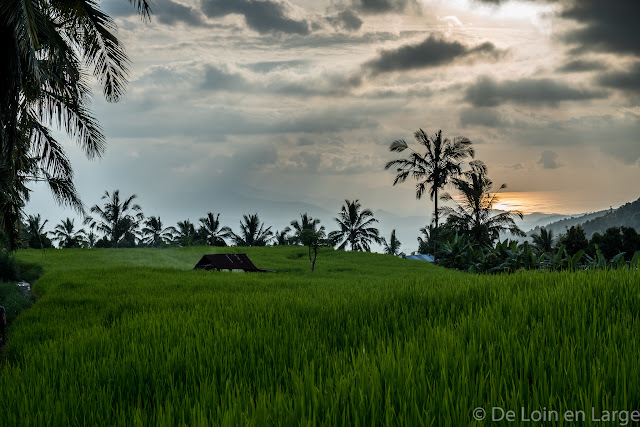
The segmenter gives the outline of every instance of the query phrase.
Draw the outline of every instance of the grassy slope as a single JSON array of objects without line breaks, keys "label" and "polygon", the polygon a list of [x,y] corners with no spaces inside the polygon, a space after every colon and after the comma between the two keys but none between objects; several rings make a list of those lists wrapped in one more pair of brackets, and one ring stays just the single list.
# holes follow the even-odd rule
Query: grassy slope
[{"label": "grassy slope", "polygon": [[278,274],[240,274],[188,271],[209,248],[109,250],[20,251],[20,259],[43,264],[46,273],[35,286],[42,299],[13,323],[6,361],[0,368],[0,383],[6,396],[1,423],[19,425],[192,425],[300,423],[323,424],[468,425],[473,408],[499,406],[519,412],[521,407],[532,409],[639,409],[640,397],[636,379],[640,377],[640,280],[637,272],[551,273],[525,273],[508,276],[471,276],[389,256],[325,251],[319,257],[316,274],[311,273],[304,248],[227,249],[247,252],[258,267],[278,270]]}]

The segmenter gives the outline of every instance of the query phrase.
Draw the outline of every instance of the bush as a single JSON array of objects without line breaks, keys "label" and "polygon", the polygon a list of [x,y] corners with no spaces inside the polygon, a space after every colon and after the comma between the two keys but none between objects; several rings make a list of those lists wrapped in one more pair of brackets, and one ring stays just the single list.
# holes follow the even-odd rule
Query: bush
[{"label": "bush", "polygon": [[4,250],[0,250],[0,281],[13,281],[18,280],[18,267],[16,262],[13,256],[8,252]]}]

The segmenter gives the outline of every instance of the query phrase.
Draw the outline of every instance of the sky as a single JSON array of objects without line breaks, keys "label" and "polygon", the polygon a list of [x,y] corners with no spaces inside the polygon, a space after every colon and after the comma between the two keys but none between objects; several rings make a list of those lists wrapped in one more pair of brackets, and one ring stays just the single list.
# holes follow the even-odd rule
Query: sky
[{"label": "sky", "polygon": [[[401,138],[417,149],[412,133],[421,128],[431,135],[441,129],[445,137],[465,136],[473,142],[477,158],[485,162],[496,188],[507,183],[498,207],[533,212],[572,214],[616,207],[640,197],[640,36],[636,23],[640,2],[617,0],[533,0],[529,1],[485,0],[154,0],[152,21],[143,23],[127,0],[101,0],[100,7],[113,17],[132,64],[126,94],[119,103],[106,103],[96,82],[92,110],[102,125],[108,147],[102,159],[88,160],[65,133],[55,134],[64,143],[74,168],[76,185],[87,208],[99,202],[104,192],[119,189],[122,196],[136,194],[146,216],[159,215],[167,226],[188,218],[195,223],[208,212],[220,213],[221,222],[237,230],[242,215],[256,213],[276,231],[306,212],[317,218],[331,231],[344,199],[357,200],[379,218],[382,234],[388,238],[392,228],[402,229],[403,251],[415,250],[418,229],[427,223],[434,204],[426,196],[416,201],[414,181],[393,186],[394,172],[384,170],[385,163],[403,155],[389,151],[390,142]],[[51,227],[68,216],[82,222],[74,210],[56,206],[46,186],[35,185],[25,214],[41,213]]]}]

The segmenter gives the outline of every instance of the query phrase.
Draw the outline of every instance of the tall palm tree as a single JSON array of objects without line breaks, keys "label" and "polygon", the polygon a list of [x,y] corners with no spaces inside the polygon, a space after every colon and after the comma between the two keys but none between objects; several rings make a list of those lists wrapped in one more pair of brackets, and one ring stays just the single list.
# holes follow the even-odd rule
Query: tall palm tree
[{"label": "tall palm tree", "polygon": [[266,246],[274,237],[273,233],[271,230],[271,226],[265,228],[265,224],[260,221],[257,214],[251,215],[243,215],[243,219],[240,223],[240,234],[233,233],[232,238],[236,246]]},{"label": "tall palm tree", "polygon": [[393,152],[403,152],[409,148],[410,152],[407,158],[392,160],[385,165],[385,169],[396,168],[396,175],[393,185],[404,182],[410,176],[417,180],[416,189],[416,198],[420,200],[429,185],[429,197],[435,202],[434,215],[435,228],[434,245],[434,257],[438,238],[439,217],[438,200],[438,192],[446,186],[451,178],[462,174],[462,162],[468,157],[474,158],[475,153],[471,141],[465,137],[457,137],[452,140],[448,138],[443,139],[441,130],[431,137],[420,129],[414,133],[415,140],[426,149],[423,154],[410,148],[404,140],[396,140],[391,143],[389,149]]},{"label": "tall palm tree", "polygon": [[[115,25],[112,19],[101,11],[95,0],[0,0],[0,84],[0,182],[0,219],[10,241],[10,248],[15,248],[15,218],[28,198],[28,193],[23,191],[29,181],[43,181],[48,184],[57,202],[70,205],[82,212],[80,199],[73,183],[73,171],[63,148],[52,135],[48,127],[54,124],[63,129],[76,140],[89,158],[101,155],[104,150],[104,137],[98,123],[88,108],[91,96],[90,69],[98,80],[108,101],[118,101],[122,95],[126,84],[128,59],[121,44],[115,35]],[[149,18],[150,10],[148,0],[129,0],[144,18]]]},{"label": "tall palm tree", "polygon": [[370,244],[372,241],[380,244],[383,241],[379,235],[379,230],[371,225],[377,222],[373,217],[373,213],[368,209],[361,210],[361,206],[358,200],[353,201],[345,200],[346,205],[343,205],[338,217],[334,219],[338,224],[340,229],[329,233],[329,239],[336,244],[339,244],[338,249],[344,250],[348,244],[352,251],[370,251]]},{"label": "tall palm tree", "polygon": [[213,213],[209,212],[206,217],[200,218],[200,227],[199,231],[207,245],[214,246],[228,246],[224,238],[231,238],[233,233],[229,227],[221,227],[219,219],[220,214],[214,215]]},{"label": "tall palm tree", "polygon": [[146,219],[144,223],[145,227],[142,229],[143,243],[153,247],[157,247],[164,244],[169,241],[173,240],[173,233],[176,229],[172,227],[164,228],[160,216],[151,216]]},{"label": "tall palm tree", "polygon": [[67,218],[56,226],[53,233],[56,239],[59,243],[59,247],[64,248],[68,248],[79,247],[83,240],[84,233],[85,233],[83,229],[75,230],[74,220]]},{"label": "tall palm tree", "polygon": [[394,229],[391,234],[390,239],[388,242],[384,239],[383,238],[383,242],[386,254],[397,255],[398,255],[401,246],[401,242],[397,239],[396,234],[396,230]]},{"label": "tall palm tree", "polygon": [[177,223],[177,228],[172,227],[173,237],[174,242],[178,243],[181,247],[194,246],[197,240],[197,235],[195,227],[193,223],[188,219]]},{"label": "tall palm tree", "polygon": [[541,253],[545,252],[550,253],[553,249],[553,230],[546,230],[545,228],[541,228],[539,234],[534,234],[531,236],[533,241],[533,246],[535,250]]},{"label": "tall palm tree", "polygon": [[295,235],[293,238],[293,243],[297,244],[301,244],[300,238],[300,234],[303,230],[307,229],[311,230],[315,233],[320,233],[324,235],[325,231],[325,227],[323,226],[318,227],[320,224],[320,219],[314,218],[310,216],[306,213],[300,214],[301,220],[293,220],[290,224],[293,228]]},{"label": "tall palm tree", "polygon": [[95,204],[90,211],[98,217],[87,216],[84,223],[89,225],[106,234],[116,249],[123,239],[130,240],[134,239],[136,231],[144,217],[141,206],[132,202],[138,197],[134,194],[123,201],[120,198],[119,190],[115,190],[113,193],[105,192],[101,199],[106,201],[103,208]]},{"label": "tall palm tree", "polygon": [[47,236],[48,232],[44,231],[44,228],[48,221],[47,219],[43,222],[40,214],[35,215],[29,215],[27,219],[27,223],[25,229],[26,237],[29,247],[43,249],[48,239]]},{"label": "tall palm tree", "polygon": [[[511,210],[493,215],[493,206],[499,201],[497,193],[492,193],[493,182],[488,178],[486,165],[480,161],[472,161],[470,170],[463,173],[463,178],[453,178],[452,184],[460,193],[462,200],[456,203],[456,207],[445,206],[440,210],[447,219],[447,223],[452,225],[462,234],[467,234],[475,244],[491,244],[499,237],[499,233],[508,231],[518,236],[525,237],[525,233],[515,224],[514,217],[522,217],[521,211]],[[440,198],[445,201],[455,201],[449,193],[445,193]],[[502,184],[500,189],[506,188],[506,184]]]}]

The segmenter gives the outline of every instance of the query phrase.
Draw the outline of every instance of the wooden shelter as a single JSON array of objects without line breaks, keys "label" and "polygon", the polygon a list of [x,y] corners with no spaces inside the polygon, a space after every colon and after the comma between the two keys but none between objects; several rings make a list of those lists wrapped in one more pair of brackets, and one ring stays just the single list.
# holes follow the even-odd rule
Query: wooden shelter
[{"label": "wooden shelter", "polygon": [[246,254],[209,254],[203,256],[194,268],[194,270],[198,269],[211,270],[230,270],[228,271],[241,270],[247,272],[276,272],[272,270],[260,269],[255,266]]}]

